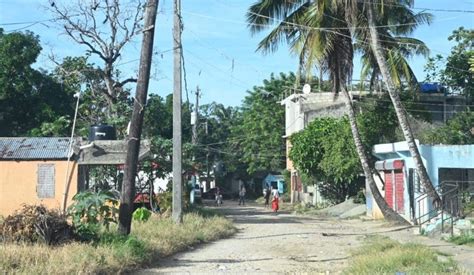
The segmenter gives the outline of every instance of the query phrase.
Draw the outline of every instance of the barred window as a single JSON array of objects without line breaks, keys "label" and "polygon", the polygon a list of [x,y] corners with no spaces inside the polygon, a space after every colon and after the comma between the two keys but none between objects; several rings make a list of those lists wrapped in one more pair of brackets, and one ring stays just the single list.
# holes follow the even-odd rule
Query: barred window
[{"label": "barred window", "polygon": [[38,176],[37,181],[37,190],[36,188],[38,198],[54,198],[55,196],[55,168],[54,164],[38,164],[37,175]]}]

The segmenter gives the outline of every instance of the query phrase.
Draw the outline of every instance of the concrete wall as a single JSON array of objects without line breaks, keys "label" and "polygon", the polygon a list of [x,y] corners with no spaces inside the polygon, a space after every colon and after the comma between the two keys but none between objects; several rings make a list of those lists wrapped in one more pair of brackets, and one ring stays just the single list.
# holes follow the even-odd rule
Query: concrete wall
[{"label": "concrete wall", "polygon": [[[375,201],[374,197],[369,185],[366,180],[366,187],[365,191],[367,210],[367,216],[369,216],[375,219],[383,219],[384,217],[378,205]],[[383,185],[377,175],[373,175],[375,181],[379,191],[384,198],[385,196],[385,192],[382,187],[383,187]],[[378,173],[380,173],[381,177],[384,177],[384,173],[382,171]]]},{"label": "concrete wall", "polygon": [[[435,188],[440,184],[439,169],[444,168],[459,168],[463,169],[474,168],[474,145],[419,145],[419,150],[421,154],[423,162],[426,168],[430,178]],[[410,210],[409,191],[408,187],[409,179],[409,170],[414,168],[414,177],[417,177],[414,163],[409,153],[405,142],[397,142],[399,143],[381,144],[374,146],[374,153],[382,160],[402,159],[404,162],[403,172],[405,185],[404,192],[404,212],[403,216],[407,219],[413,218]],[[415,215],[418,217],[427,213],[433,208],[430,200],[424,199],[419,202],[415,201]],[[368,214],[373,213],[371,203],[367,203]],[[415,185],[415,200],[420,194]]]},{"label": "concrete wall", "polygon": [[439,182],[439,168],[474,168],[474,145],[436,145],[432,146],[428,145],[420,145],[420,151],[427,164],[427,168],[430,178],[435,186],[438,186]]},{"label": "concrete wall", "polygon": [[[22,204],[42,204],[49,208],[60,209],[62,204],[66,174],[67,161],[0,161],[0,215],[6,216],[13,213],[16,210],[20,208]],[[50,198],[42,199],[38,198],[36,190],[38,178],[37,174],[38,164],[54,164],[55,180],[54,198]],[[69,169],[70,171],[70,186],[68,198],[68,205],[71,201],[71,199],[77,192],[78,185],[77,181],[78,177],[77,172],[77,163],[71,161]]]}]

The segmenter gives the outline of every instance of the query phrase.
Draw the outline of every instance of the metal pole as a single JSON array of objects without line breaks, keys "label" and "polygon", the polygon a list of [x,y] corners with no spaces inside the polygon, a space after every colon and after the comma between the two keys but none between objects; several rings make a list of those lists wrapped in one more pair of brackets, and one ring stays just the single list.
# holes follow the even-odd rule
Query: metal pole
[{"label": "metal pole", "polygon": [[80,92],[76,94],[73,96],[77,96],[74,118],[71,132],[71,136],[69,141],[67,155],[67,165],[65,182],[64,186],[63,199],[62,210],[65,214],[66,211],[68,194],[69,193],[70,181],[69,182],[70,173],[69,169],[70,165],[71,153],[75,128],[77,118],[79,102],[80,100]]},{"label": "metal pole", "polygon": [[173,220],[177,223],[182,223],[182,127],[182,114],[181,110],[182,106],[182,88],[181,61],[182,55],[181,34],[182,30],[181,11],[181,0],[174,0],[174,25],[173,30],[174,52],[174,80],[173,103],[173,159],[172,163],[173,177],[173,191],[172,214]]}]

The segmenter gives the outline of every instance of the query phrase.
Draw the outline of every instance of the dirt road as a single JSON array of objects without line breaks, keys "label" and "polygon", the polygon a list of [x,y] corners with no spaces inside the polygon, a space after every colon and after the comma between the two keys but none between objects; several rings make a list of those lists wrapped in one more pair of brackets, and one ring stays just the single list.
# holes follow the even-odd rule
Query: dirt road
[{"label": "dirt road", "polygon": [[[358,219],[352,220],[339,220],[332,218],[297,216],[287,213],[274,214],[268,210],[254,204],[242,207],[233,202],[226,201],[220,209],[225,215],[233,220],[239,231],[234,237],[198,247],[188,252],[181,253],[159,262],[156,268],[144,270],[140,274],[173,273],[274,273],[340,273],[348,264],[350,251],[362,244],[366,234],[389,231],[397,228],[388,228],[384,223],[371,221],[364,222]],[[402,230],[385,234],[395,239],[404,236],[414,236],[407,230]],[[325,236],[321,233],[330,233],[335,235]]]}]

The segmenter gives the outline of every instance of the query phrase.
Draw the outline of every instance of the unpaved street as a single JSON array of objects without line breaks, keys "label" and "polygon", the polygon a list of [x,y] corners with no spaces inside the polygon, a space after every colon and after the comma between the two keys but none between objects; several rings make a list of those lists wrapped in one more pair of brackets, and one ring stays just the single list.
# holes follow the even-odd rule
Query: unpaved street
[{"label": "unpaved street", "polygon": [[[398,240],[402,236],[409,236],[408,239],[413,238],[407,229],[386,234],[381,232],[397,229],[388,227],[383,222],[363,221],[359,219],[349,220],[337,220],[333,218],[327,218],[300,216],[284,213],[273,214],[268,210],[254,204],[249,206],[241,207],[234,202],[225,201],[224,207],[220,208],[229,218],[233,219],[239,231],[234,237],[213,243],[200,246],[190,251],[178,254],[159,262],[157,267],[141,271],[142,274],[161,273],[263,273],[271,272],[284,273],[340,273],[348,263],[350,250],[358,247],[362,244],[366,234],[375,233],[382,233]],[[323,236],[323,233],[330,233],[330,236]],[[474,255],[470,250],[467,255]]]}]

